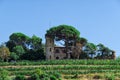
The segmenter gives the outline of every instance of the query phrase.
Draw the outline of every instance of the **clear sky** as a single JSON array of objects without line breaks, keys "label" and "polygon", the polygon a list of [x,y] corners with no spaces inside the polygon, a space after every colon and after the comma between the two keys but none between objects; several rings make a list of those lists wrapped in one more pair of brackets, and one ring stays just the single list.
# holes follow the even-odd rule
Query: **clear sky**
[{"label": "clear sky", "polygon": [[102,43],[111,49],[115,50],[117,54],[117,56],[120,56],[120,36],[119,38],[120,32],[120,0],[0,0],[0,43],[8,41],[11,34],[15,32],[21,32],[31,37],[34,33],[37,36],[41,37],[43,40],[43,42],[45,42],[44,35],[49,28],[55,26],[59,26],[57,25],[64,24],[71,25],[75,27],[81,32],[81,36],[87,38],[89,42],[92,42],[96,44],[101,43]]}]

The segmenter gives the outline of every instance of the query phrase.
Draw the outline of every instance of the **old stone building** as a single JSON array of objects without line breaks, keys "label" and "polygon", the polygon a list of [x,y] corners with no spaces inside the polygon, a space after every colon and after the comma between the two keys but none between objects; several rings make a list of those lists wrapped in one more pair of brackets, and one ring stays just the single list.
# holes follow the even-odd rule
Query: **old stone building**
[{"label": "old stone building", "polygon": [[[68,46],[68,49],[66,53],[66,47],[64,47],[56,46],[54,42],[54,39],[48,36],[46,36],[46,42],[45,46],[46,54],[46,59],[48,60],[63,59],[72,59],[70,58],[75,59],[79,59],[80,58],[83,51],[82,52],[82,47],[85,45],[80,43],[81,42],[76,42],[76,45],[72,44],[73,45]],[[116,52],[112,50],[109,54],[108,52],[107,55],[103,54],[105,55],[95,57],[95,59],[115,59],[116,58],[115,53]]]},{"label": "old stone building", "polygon": [[[71,58],[71,56],[77,59],[78,59],[81,52],[82,47],[81,44],[79,43],[76,44],[76,47],[72,45],[70,46],[69,46],[68,52],[66,52],[65,48],[66,49],[65,47],[55,46],[55,44],[54,44],[54,39],[51,38],[52,37],[46,36],[46,58],[47,60],[54,60],[54,59],[66,59],[67,58],[67,59],[70,59]],[[67,54],[66,54],[67,53]]]},{"label": "old stone building", "polygon": [[54,54],[54,40],[51,38],[47,36],[46,37],[46,42],[45,46],[46,50],[45,48],[46,52],[46,59],[50,60],[51,59],[55,59]]}]

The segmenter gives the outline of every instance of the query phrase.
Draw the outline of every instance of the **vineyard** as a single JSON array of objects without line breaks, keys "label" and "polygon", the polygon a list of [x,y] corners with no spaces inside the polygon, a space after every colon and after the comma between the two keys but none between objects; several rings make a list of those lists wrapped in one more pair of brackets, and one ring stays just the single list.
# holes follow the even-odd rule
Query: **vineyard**
[{"label": "vineyard", "polygon": [[14,77],[17,75],[23,75],[27,77],[28,77],[33,74],[34,70],[39,69],[45,72],[46,73],[51,74],[57,72],[61,74],[61,80],[120,80],[120,60],[53,60],[55,61],[52,60],[48,61],[28,61],[12,62],[6,62],[0,63],[0,70],[4,69],[8,71],[10,73],[9,76]]}]

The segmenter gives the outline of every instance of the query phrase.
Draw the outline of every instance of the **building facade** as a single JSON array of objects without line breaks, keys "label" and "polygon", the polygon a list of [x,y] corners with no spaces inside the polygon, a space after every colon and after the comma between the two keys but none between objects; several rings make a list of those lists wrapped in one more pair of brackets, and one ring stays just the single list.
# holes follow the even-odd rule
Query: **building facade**
[{"label": "building facade", "polygon": [[46,36],[46,45],[45,43],[46,47],[45,45],[46,55],[46,59],[49,60],[62,59],[67,59],[65,58],[70,59],[72,54],[72,56],[76,56],[76,58],[79,58],[79,53],[80,53],[82,49],[81,50],[81,45],[80,44],[76,44],[77,46],[77,48],[74,47],[76,46],[70,46],[70,48],[69,48],[67,53],[65,49],[67,48],[63,47],[55,46],[54,41],[55,40],[50,37]]}]

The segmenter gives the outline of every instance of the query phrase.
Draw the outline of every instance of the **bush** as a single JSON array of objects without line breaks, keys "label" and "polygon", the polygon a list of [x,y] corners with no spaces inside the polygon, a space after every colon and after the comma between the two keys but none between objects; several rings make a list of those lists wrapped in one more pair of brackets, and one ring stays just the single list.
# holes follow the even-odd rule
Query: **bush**
[{"label": "bush", "polygon": [[43,74],[42,75],[41,73],[40,78],[44,78],[49,77],[49,75],[45,73]]},{"label": "bush", "polygon": [[9,72],[5,70],[0,70],[0,80],[10,80],[9,76]]},{"label": "bush", "polygon": [[[44,78],[48,77],[48,74],[44,73],[41,69],[37,69],[33,72],[35,73],[31,76],[30,80],[44,80]],[[46,80],[46,79],[45,78],[45,80]]]},{"label": "bush", "polygon": [[31,50],[22,55],[21,54],[21,59],[24,60],[45,60],[45,55],[43,49],[41,49],[36,51],[32,50]]},{"label": "bush", "polygon": [[31,80],[40,80],[39,75],[37,74],[33,74],[30,79]]},{"label": "bush", "polygon": [[57,80],[57,78],[55,76],[51,75],[50,78],[50,80]]},{"label": "bush", "polygon": [[36,69],[34,72],[34,74],[36,74],[40,76],[45,73],[40,69]]},{"label": "bush", "polygon": [[52,72],[48,74],[44,72],[40,69],[36,69],[34,72],[34,74],[28,79],[31,80],[60,80],[61,76],[58,72]]},{"label": "bush", "polygon": [[107,73],[105,76],[107,80],[115,80],[115,75],[113,74]]},{"label": "bush", "polygon": [[14,80],[26,80],[25,76],[21,75],[17,75]]},{"label": "bush", "polygon": [[16,53],[12,52],[11,51],[10,58],[11,60],[15,60],[15,61],[19,59],[19,57]]},{"label": "bush", "polygon": [[54,75],[57,79],[61,78],[61,74],[57,72],[53,72],[52,75]]}]

